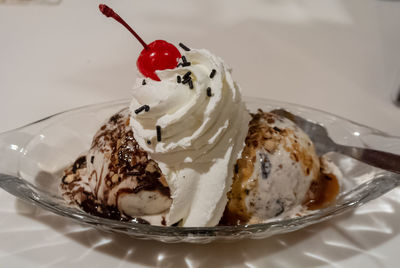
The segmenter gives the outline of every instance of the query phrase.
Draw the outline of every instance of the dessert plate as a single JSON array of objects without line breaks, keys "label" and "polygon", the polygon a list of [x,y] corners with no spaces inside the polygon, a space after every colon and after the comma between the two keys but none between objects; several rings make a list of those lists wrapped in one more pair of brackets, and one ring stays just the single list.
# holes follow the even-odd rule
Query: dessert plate
[{"label": "dessert plate", "polygon": [[[340,170],[343,176],[340,182],[341,190],[336,202],[329,207],[321,210],[312,211],[305,216],[259,224],[238,226],[226,226],[191,228],[154,226],[131,222],[121,222],[90,215],[77,208],[68,206],[58,192],[58,186],[64,168],[71,164],[77,156],[89,149],[92,138],[98,128],[108,117],[129,105],[128,99],[83,107],[56,114],[15,130],[0,134],[0,187],[12,194],[22,199],[54,213],[58,214],[109,232],[123,233],[137,238],[158,240],[164,242],[181,242],[206,243],[216,240],[235,240],[245,238],[264,238],[274,235],[294,231],[325,220],[359,206],[384,194],[400,184],[400,175],[372,167],[349,157],[334,152],[327,154]],[[257,98],[244,98],[250,111],[255,111],[260,108],[266,111],[282,108],[294,114],[323,125],[328,131],[330,137],[339,144],[376,149],[400,155],[400,138],[382,132],[347,120],[328,113],[298,105]]]}]

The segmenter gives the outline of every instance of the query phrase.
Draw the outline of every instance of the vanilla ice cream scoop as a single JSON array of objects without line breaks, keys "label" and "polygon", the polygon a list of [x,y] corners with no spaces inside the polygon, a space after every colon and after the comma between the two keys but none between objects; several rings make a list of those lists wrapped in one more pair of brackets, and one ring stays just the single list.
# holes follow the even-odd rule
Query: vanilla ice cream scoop
[{"label": "vanilla ice cream scoop", "polygon": [[62,195],[69,201],[78,205],[88,212],[97,215],[122,220],[139,219],[139,222],[147,222],[154,225],[166,225],[165,217],[172,202],[169,188],[161,171],[156,162],[148,158],[147,153],[140,148],[134,138],[129,122],[129,110],[127,108],[113,116],[101,127],[94,137],[90,149],[86,155],[78,158],[71,167],[67,169],[60,185]]},{"label": "vanilla ice cream scoop", "polygon": [[149,153],[150,158],[157,162],[165,177],[171,190],[172,203],[167,218],[167,224],[173,224],[182,220],[182,226],[215,226],[219,222],[227,202],[227,194],[232,182],[234,164],[242,151],[250,117],[242,100],[239,87],[232,79],[230,71],[221,59],[203,49],[193,49],[184,53],[181,64],[176,69],[157,71],[157,75],[162,81],[145,80],[139,79],[136,87],[133,91],[133,99],[130,106],[131,116],[131,124],[135,138],[140,146]]}]

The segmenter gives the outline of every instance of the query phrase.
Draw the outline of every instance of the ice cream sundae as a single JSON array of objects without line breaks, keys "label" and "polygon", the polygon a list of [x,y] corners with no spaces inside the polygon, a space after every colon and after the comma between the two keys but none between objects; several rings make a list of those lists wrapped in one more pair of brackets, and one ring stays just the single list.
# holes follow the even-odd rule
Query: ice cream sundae
[{"label": "ice cream sundae", "polygon": [[154,41],[148,45],[113,11],[105,5],[99,5],[102,13],[119,21],[141,42],[144,48],[137,61],[137,66],[140,73],[133,91],[133,96],[130,106],[114,115],[103,124],[95,135],[89,151],[77,159],[65,172],[60,185],[61,193],[67,201],[94,215],[115,219],[156,225],[194,227],[261,223],[277,217],[285,218],[300,215],[303,211],[331,201],[336,194],[326,197],[327,188],[338,187],[327,161],[321,161],[315,152],[312,142],[304,132],[288,119],[260,110],[254,114],[248,112],[242,98],[240,88],[232,79],[231,71],[221,59],[205,49],[194,49],[180,43],[180,50],[171,44],[161,40]]}]

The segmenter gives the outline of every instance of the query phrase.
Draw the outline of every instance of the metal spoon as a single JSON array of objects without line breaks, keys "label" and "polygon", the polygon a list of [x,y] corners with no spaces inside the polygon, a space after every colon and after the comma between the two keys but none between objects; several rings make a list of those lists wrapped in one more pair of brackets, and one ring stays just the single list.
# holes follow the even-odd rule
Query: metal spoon
[{"label": "metal spoon", "polygon": [[270,112],[285,117],[297,124],[304,132],[308,134],[314,143],[317,154],[321,155],[325,153],[334,151],[351,157],[370,165],[379,168],[396,173],[400,174],[400,155],[385,152],[372,149],[341,145],[334,142],[329,136],[326,128],[319,124],[307,120],[299,116],[297,116],[283,109],[276,109]]}]

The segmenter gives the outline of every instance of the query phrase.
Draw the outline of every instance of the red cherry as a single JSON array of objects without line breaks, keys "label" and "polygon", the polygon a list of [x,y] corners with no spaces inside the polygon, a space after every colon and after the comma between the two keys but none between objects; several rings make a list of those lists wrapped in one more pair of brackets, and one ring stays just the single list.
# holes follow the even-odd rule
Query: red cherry
[{"label": "red cherry", "polygon": [[100,10],[105,16],[113,18],[127,28],[144,47],[139,56],[137,62],[137,66],[140,72],[145,76],[157,81],[161,81],[159,78],[154,71],[159,70],[172,69],[176,67],[181,56],[179,50],[173,45],[167,42],[162,40],[158,40],[154,41],[148,45],[142,39],[121,17],[110,8],[106,5],[100,3],[99,8]]},{"label": "red cherry", "polygon": [[160,81],[155,71],[158,70],[172,69],[176,67],[181,56],[179,50],[173,45],[163,40],[156,40],[149,44],[147,49],[143,49],[138,58],[137,62],[137,66],[141,73],[145,76],[157,81]]}]

